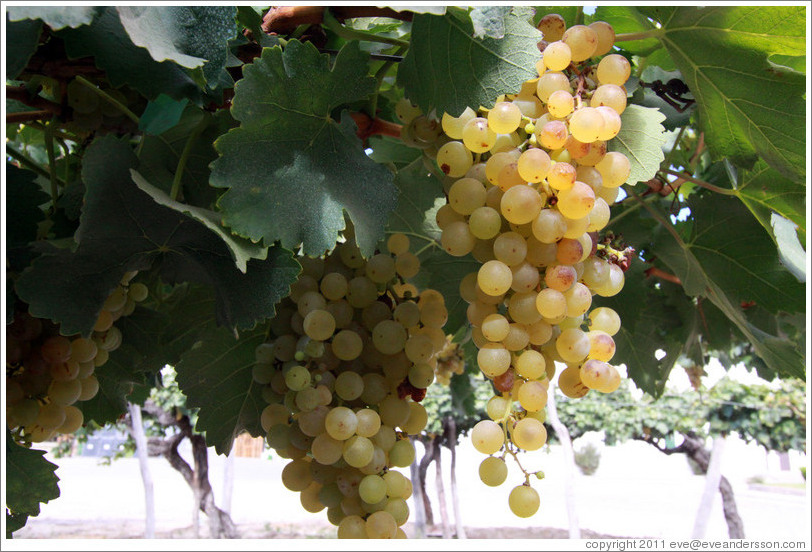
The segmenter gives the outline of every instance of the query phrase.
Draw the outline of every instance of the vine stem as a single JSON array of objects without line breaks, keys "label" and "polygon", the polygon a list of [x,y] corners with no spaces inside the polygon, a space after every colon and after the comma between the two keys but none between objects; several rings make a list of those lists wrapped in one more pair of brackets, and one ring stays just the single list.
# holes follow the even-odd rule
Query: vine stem
[{"label": "vine stem", "polygon": [[16,160],[21,164],[40,175],[47,178],[51,178],[49,172],[44,169],[23,153],[6,144],[6,154]]},{"label": "vine stem", "polygon": [[642,40],[650,38],[659,38],[664,32],[660,29],[652,29],[648,31],[639,32],[635,33],[623,33],[615,35],[615,43],[620,42]]},{"label": "vine stem", "polygon": [[188,158],[190,154],[194,141],[200,134],[205,127],[207,123],[206,119],[204,117],[188,137],[180,156],[170,192],[170,198],[173,200],[177,200],[182,186],[182,178]]},{"label": "vine stem", "polygon": [[730,196],[736,196],[738,195],[735,190],[723,188],[714,185],[707,182],[679,172],[668,169],[662,171],[670,175],[678,177],[719,194]]},{"label": "vine stem", "polygon": [[75,80],[94,92],[104,100],[113,105],[127,117],[137,124],[140,124],[140,119],[136,115],[120,102],[105,92],[94,85],[89,81],[80,75],[76,75]]},{"label": "vine stem", "polygon": [[11,113],[7,113],[6,118],[6,124],[12,124],[27,123],[33,121],[37,121],[45,119],[48,119],[53,116],[53,112],[46,110],[36,110],[34,111],[30,111]]}]

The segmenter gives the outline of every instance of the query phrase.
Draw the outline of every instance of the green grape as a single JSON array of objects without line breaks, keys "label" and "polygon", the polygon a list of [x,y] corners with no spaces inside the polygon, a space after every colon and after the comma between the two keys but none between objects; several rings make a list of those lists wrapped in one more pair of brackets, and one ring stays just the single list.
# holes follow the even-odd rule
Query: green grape
[{"label": "green grape", "polygon": [[309,487],[300,493],[300,502],[304,510],[310,513],[317,513],[323,510],[326,506],[318,499],[318,494],[322,487],[322,485],[314,481]]},{"label": "green grape", "polygon": [[310,463],[303,460],[294,460],[285,465],[282,471],[281,478],[283,484],[288,490],[299,492],[305,490],[312,483],[312,477],[310,469]]},{"label": "green grape", "polygon": [[355,435],[350,437],[344,442],[342,455],[345,461],[351,466],[357,468],[361,468],[370,462],[373,458],[374,446],[371,440],[365,437]]},{"label": "green grape", "polygon": [[399,255],[408,251],[410,247],[410,241],[408,237],[401,233],[394,233],[387,239],[387,247],[390,253],[394,255]]},{"label": "green grape", "polygon": [[363,375],[364,385],[364,390],[360,398],[363,403],[370,405],[379,404],[386,396],[388,392],[388,385],[385,378],[382,375],[374,373],[369,373]]},{"label": "green grape", "polygon": [[468,222],[470,232],[477,238],[481,240],[489,240],[496,237],[500,232],[502,224],[502,219],[499,211],[487,206],[482,206],[475,209],[470,215]]},{"label": "green grape", "polygon": [[367,519],[365,524],[365,528],[368,538],[373,539],[392,539],[396,537],[398,527],[395,519],[388,511],[379,511],[371,514]]},{"label": "green grape", "polygon": [[562,191],[570,190],[575,184],[577,176],[577,169],[570,164],[565,162],[556,162],[551,168],[550,172],[548,173],[547,180],[551,188],[555,190]]},{"label": "green grape", "polygon": [[517,169],[520,176],[526,181],[532,183],[538,183],[542,182],[549,172],[551,167],[551,161],[549,155],[543,150],[539,148],[529,148],[518,157],[517,164]]},{"label": "green grape", "polygon": [[71,348],[69,358],[77,362],[82,363],[92,361],[95,357],[99,348],[92,339],[79,337],[71,341],[70,346]]},{"label": "green grape", "polygon": [[430,359],[434,352],[434,347],[430,337],[419,334],[408,338],[405,345],[405,352],[410,361],[414,363],[425,363]]},{"label": "green grape", "polygon": [[464,216],[454,210],[454,208],[449,204],[445,204],[437,210],[435,219],[438,226],[441,230],[445,230],[448,225],[454,222],[465,222]]},{"label": "green grape", "polygon": [[343,452],[343,440],[338,440],[333,438],[327,433],[323,433],[316,436],[311,445],[311,452],[315,461],[324,465],[332,465],[342,458]]},{"label": "green grape", "polygon": [[395,260],[395,268],[398,275],[405,279],[409,279],[412,278],[418,274],[420,267],[420,262],[418,257],[412,253],[407,251],[398,255]]},{"label": "green grape", "polygon": [[359,357],[363,348],[363,343],[360,336],[356,332],[349,330],[342,330],[333,337],[332,344],[332,351],[339,359],[347,361],[352,360]]},{"label": "green grape", "polygon": [[593,190],[589,185],[582,182],[576,181],[571,189],[559,191],[556,207],[565,217],[572,219],[581,219],[588,215],[595,203],[595,194]]},{"label": "green grape", "polygon": [[504,443],[505,434],[501,426],[495,422],[490,420],[481,420],[471,429],[471,437],[473,445],[480,453],[490,455],[499,451]]},{"label": "green grape", "polygon": [[600,84],[613,84],[619,86],[623,86],[631,75],[631,67],[629,62],[624,56],[617,54],[610,54],[601,59],[597,67],[597,78]]},{"label": "green grape", "polygon": [[509,413],[511,409],[511,401],[499,396],[494,396],[486,403],[486,413],[493,421],[498,422],[504,419]]},{"label": "green grape", "polygon": [[96,396],[99,390],[99,383],[97,377],[91,374],[84,378],[78,379],[80,380],[82,388],[78,401],[86,401]]},{"label": "green grape", "polygon": [[88,88],[79,81],[73,80],[67,85],[67,97],[69,107],[79,114],[89,114],[97,112],[99,109],[100,98],[98,94]]},{"label": "green grape", "polygon": [[406,328],[411,328],[418,325],[420,318],[420,309],[415,301],[405,301],[396,306],[393,312],[393,319],[398,322]]},{"label": "green grape", "polygon": [[373,303],[378,298],[378,290],[376,284],[371,280],[364,276],[360,276],[354,278],[349,281],[346,299],[351,306],[357,309],[362,309]]},{"label": "green grape", "polygon": [[[65,381],[76,379],[81,368],[78,362],[70,361],[55,364],[51,364],[49,370],[50,375],[54,380]],[[103,351],[109,355],[109,353],[105,350]],[[98,352],[96,358],[99,358]]]},{"label": "green grape", "polygon": [[567,307],[566,299],[562,293],[556,290],[549,288],[545,288],[536,296],[536,307],[539,313],[546,319],[556,319],[565,315]]},{"label": "green grape", "polygon": [[497,176],[497,186],[504,192],[515,186],[525,185],[526,182],[519,172],[518,169],[518,161],[513,161],[505,165],[504,165]]},{"label": "green grape", "polygon": [[575,282],[577,278],[576,270],[572,266],[565,264],[548,267],[548,268],[545,274],[545,284],[550,288],[554,289],[563,293],[571,287]]},{"label": "green grape", "polygon": [[338,524],[337,538],[341,539],[367,539],[366,524],[365,520],[360,515],[351,515],[343,518]]},{"label": "green grape", "polygon": [[569,79],[565,74],[560,72],[549,71],[540,76],[537,83],[537,95],[540,100],[546,104],[551,94],[557,90],[562,90],[571,93],[572,91],[570,84]]},{"label": "green grape", "polygon": [[604,129],[604,117],[596,109],[597,106],[605,104],[595,102],[594,95],[589,107],[582,107],[574,112],[569,120],[569,130],[573,137],[580,142],[587,144],[598,140],[602,134]]},{"label": "green grape", "polygon": [[523,324],[530,324],[534,323],[540,319],[541,315],[536,307],[537,295],[534,291],[524,293],[515,293],[510,299],[508,305],[508,312],[514,321]]},{"label": "green grape", "polygon": [[564,238],[558,242],[557,246],[556,259],[558,262],[566,265],[572,265],[580,261],[583,255],[583,247],[579,241],[572,239]]},{"label": "green grape", "polygon": [[591,108],[596,108],[601,106],[605,106],[611,108],[620,116],[625,110],[627,103],[627,99],[625,90],[619,86],[614,84],[603,84],[594,91],[589,104]]},{"label": "green grape", "polygon": [[409,488],[409,480],[401,473],[394,470],[388,470],[382,477],[382,478],[386,485],[386,495],[391,498],[408,498],[407,492]]},{"label": "green grape", "polygon": [[503,459],[491,456],[489,456],[482,461],[479,467],[479,477],[484,484],[492,487],[496,487],[502,484],[506,480],[508,473],[507,465]]},{"label": "green grape", "polygon": [[515,363],[516,374],[529,380],[534,380],[544,376],[546,367],[546,363],[542,354],[534,350],[526,350],[518,357]]},{"label": "green grape", "polygon": [[580,377],[581,381],[585,386],[600,392],[610,392],[606,390],[610,388],[615,378],[613,373],[617,372],[615,368],[609,364],[600,360],[594,359],[588,359],[580,368]]},{"label": "green grape", "polygon": [[477,275],[477,282],[480,289],[485,293],[492,296],[498,296],[503,294],[509,290],[512,283],[512,273],[508,265],[498,260],[492,260],[483,264],[480,268]]},{"label": "green grape", "polygon": [[357,423],[356,433],[361,436],[371,438],[375,436],[379,431],[381,427],[381,420],[379,414],[375,411],[369,408],[359,409],[356,413]]},{"label": "green grape", "polygon": [[410,412],[408,403],[404,400],[399,399],[397,395],[387,395],[379,404],[379,414],[383,424],[392,427],[402,426],[407,421]]},{"label": "green grape", "polygon": [[77,379],[69,380],[53,380],[49,386],[48,391],[48,395],[53,402],[58,405],[65,406],[71,405],[77,401],[81,395],[82,389],[82,383]]},{"label": "green grape", "polygon": [[296,393],[294,402],[297,408],[303,413],[307,413],[312,411],[320,405],[321,401],[321,395],[318,390],[312,387],[306,387]]},{"label": "green grape", "polygon": [[620,316],[612,309],[608,307],[599,307],[592,310],[589,315],[591,323],[590,329],[605,332],[611,336],[615,335],[619,331],[621,324]]},{"label": "green grape", "polygon": [[478,180],[466,177],[458,180],[451,186],[448,196],[448,204],[458,213],[464,215],[470,215],[477,209],[485,205],[486,195],[486,191],[484,185]]},{"label": "green grape", "polygon": [[[386,500],[384,510],[393,516],[398,526],[404,525],[408,521],[409,513],[409,508],[407,502],[401,498],[393,498]],[[405,538],[405,534],[403,537],[396,536],[396,538]],[[402,533],[399,527],[398,532]]]},{"label": "green grape", "polygon": [[587,232],[596,232],[605,228],[609,221],[611,216],[610,208],[607,202],[601,197],[596,197],[595,203],[588,216],[589,223],[586,229]]},{"label": "green grape", "polygon": [[299,391],[303,389],[311,383],[311,376],[309,370],[304,366],[297,365],[290,368],[284,375],[286,386],[293,391]]},{"label": "green grape", "polygon": [[539,381],[535,381],[531,380],[526,382],[519,388],[518,395],[519,402],[524,409],[528,411],[537,411],[541,410],[546,406],[547,400],[547,386],[543,383]]},{"label": "green grape", "polygon": [[[524,324],[512,323],[507,337],[501,342],[510,352],[516,352],[525,349],[529,343],[529,335],[525,328]],[[538,314],[535,315],[540,318]]]},{"label": "green grape", "polygon": [[81,410],[74,406],[69,405],[65,407],[65,421],[57,429],[57,433],[68,434],[75,433],[83,424],[84,418]]},{"label": "green grape", "polygon": [[552,326],[544,320],[541,320],[537,322],[526,326],[530,343],[537,346],[546,344],[552,338]]},{"label": "green grape", "polygon": [[500,342],[506,337],[509,331],[509,321],[501,314],[496,313],[486,316],[481,325],[481,329],[484,336],[491,342]]},{"label": "green grape", "polygon": [[508,151],[496,153],[489,157],[485,165],[485,173],[487,181],[496,186],[498,182],[498,177],[503,168],[509,164],[517,161],[522,153],[517,149]]},{"label": "green grape", "polygon": [[[493,247],[496,260],[509,267],[519,264],[525,260],[527,252],[527,244],[524,238],[519,234],[515,232],[504,232],[495,239]],[[511,284],[512,282],[512,272],[511,274]]]},{"label": "green grape", "polygon": [[17,426],[24,427],[33,425],[36,421],[41,407],[36,399],[27,398],[8,406],[7,407],[7,414],[10,423],[12,418]]},{"label": "green grape", "polygon": [[128,298],[129,298],[136,302],[141,302],[145,300],[149,295],[149,291],[146,285],[139,282],[130,284],[128,291]]},{"label": "green grape", "polygon": [[598,136],[599,140],[608,141],[617,136],[620,130],[622,122],[619,114],[613,108],[603,105],[594,108],[601,114],[604,123],[602,132]]},{"label": "green grape", "polygon": [[393,258],[387,254],[376,254],[367,261],[366,268],[366,275],[373,283],[385,283],[393,279],[395,275],[395,263]]},{"label": "green grape", "polygon": [[519,127],[522,118],[522,114],[519,107],[510,102],[497,102],[489,112],[487,117],[488,125],[493,131],[499,134],[509,134],[515,131]]},{"label": "green grape", "polygon": [[604,21],[597,21],[590,24],[589,27],[596,33],[597,39],[597,45],[593,56],[601,56],[611,51],[615,40],[615,32],[611,24]]},{"label": "green grape", "polygon": [[575,99],[569,91],[565,90],[556,90],[550,94],[547,103],[548,110],[551,115],[557,118],[564,118],[571,114],[575,107]]},{"label": "green grape", "polygon": [[505,373],[510,366],[511,357],[509,351],[505,347],[498,343],[489,343],[478,350],[477,357],[477,363],[481,371],[487,376],[493,378]]},{"label": "green grape", "polygon": [[517,292],[525,293],[534,290],[537,286],[540,280],[540,275],[537,268],[526,260],[521,263],[511,267],[512,277],[511,289]]},{"label": "green grape", "polygon": [[66,418],[65,407],[55,403],[50,403],[41,406],[36,417],[35,424],[46,429],[56,429],[64,423]]},{"label": "green grape", "polygon": [[274,364],[258,363],[253,365],[252,370],[252,377],[255,382],[264,385],[270,383],[275,373],[275,369]]},{"label": "green grape", "polygon": [[396,442],[397,436],[395,431],[391,426],[381,425],[377,433],[371,437],[374,445],[387,452],[390,451]]},{"label": "green grape", "polygon": [[538,492],[530,486],[524,485],[514,487],[509,496],[509,506],[512,512],[517,516],[523,518],[527,518],[533,516],[538,510],[540,503]]},{"label": "green grape", "polygon": [[113,312],[122,308],[126,303],[128,295],[127,289],[121,286],[114,289],[104,302],[103,309]]},{"label": "green grape", "polygon": [[463,219],[459,221],[450,222],[443,228],[441,236],[441,245],[446,252],[453,256],[459,257],[464,256],[471,252],[476,242],[476,238],[471,232],[468,225]]},{"label": "green grape", "polygon": [[403,468],[409,467],[413,462],[415,457],[415,449],[411,442],[407,439],[403,439],[395,442],[389,451],[390,465]]},{"label": "green grape", "polygon": [[504,194],[501,201],[501,212],[505,219],[514,224],[525,224],[531,222],[537,217],[541,210],[543,205],[543,201],[538,191],[528,185],[517,185],[508,189]]},{"label": "green grape", "polygon": [[549,43],[543,52],[543,62],[545,67],[551,71],[563,71],[568,67],[572,60],[572,55],[570,47],[563,41],[558,40]]},{"label": "green grape", "polygon": [[358,424],[357,418],[355,414],[350,408],[339,406],[332,409],[327,416],[325,420],[325,427],[328,434],[333,438],[340,441],[346,440],[354,434]]},{"label": "green grape", "polygon": [[547,122],[542,125],[536,126],[534,134],[539,144],[543,147],[549,150],[558,150],[564,147],[569,136],[569,131],[567,125],[562,121],[554,121]]},{"label": "green grape", "polygon": [[67,361],[71,358],[71,350],[72,352],[71,342],[68,338],[61,336],[54,336],[45,340],[40,347],[40,355],[46,362],[54,364],[57,363],[63,363]]},{"label": "green grape", "polygon": [[409,418],[400,427],[409,435],[416,435],[425,429],[428,422],[428,414],[425,408],[419,402],[408,402],[409,412]]},{"label": "green grape", "polygon": [[590,343],[589,339],[583,331],[577,328],[571,328],[563,331],[556,340],[556,350],[564,361],[575,363],[584,360],[588,355],[590,348]]},{"label": "green grape", "polygon": [[471,153],[462,142],[456,141],[451,141],[441,146],[437,153],[436,160],[439,167],[445,174],[451,177],[463,177],[473,164],[473,158]]},{"label": "green grape", "polygon": [[339,396],[342,400],[351,401],[361,396],[364,389],[364,383],[361,375],[355,372],[349,371],[340,373],[336,378],[335,383],[335,394]]},{"label": "green grape", "polygon": [[571,50],[572,62],[578,62],[583,61],[594,55],[598,44],[598,36],[595,30],[584,25],[576,25],[567,29],[564,33],[561,40],[569,46]]},{"label": "green grape", "polygon": [[455,140],[460,140],[463,136],[463,130],[467,122],[475,118],[477,113],[470,107],[467,107],[459,117],[454,117],[447,113],[444,113],[441,122],[442,128],[446,135]]},{"label": "green grape", "polygon": [[375,347],[381,352],[388,355],[393,355],[403,350],[408,336],[406,329],[399,323],[393,320],[385,320],[378,323],[375,327],[372,333],[372,340]]},{"label": "green grape", "polygon": [[595,166],[602,178],[602,183],[604,187],[613,188],[617,188],[626,182],[630,176],[631,166],[629,160],[624,154],[617,152],[608,152],[604,158]]},{"label": "green grape", "polygon": [[467,149],[474,153],[483,153],[491,149],[496,144],[496,134],[493,129],[489,128],[487,119],[480,117],[475,117],[468,121],[463,128],[462,139]]}]

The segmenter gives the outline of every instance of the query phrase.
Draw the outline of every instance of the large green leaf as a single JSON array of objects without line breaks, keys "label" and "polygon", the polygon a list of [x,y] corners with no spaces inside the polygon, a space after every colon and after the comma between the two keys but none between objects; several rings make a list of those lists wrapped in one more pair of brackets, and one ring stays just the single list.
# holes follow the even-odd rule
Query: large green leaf
[{"label": "large green leaf", "polygon": [[27,65],[30,58],[37,49],[42,26],[41,22],[37,20],[9,21],[7,15],[5,43],[6,69],[6,79],[13,80],[20,74]]},{"label": "large green leaf", "polygon": [[6,163],[6,173],[5,206],[8,217],[6,221],[6,237],[7,243],[10,248],[21,246],[36,240],[38,224],[46,218],[41,206],[50,200],[49,196],[35,183],[36,175],[32,172],[21,169]]},{"label": "large green leaf", "polygon": [[[612,25],[616,35],[646,32],[656,28],[654,24],[634,6],[614,6],[602,5],[597,7],[593,17],[594,21],[604,21]],[[631,53],[642,56],[647,56],[662,46],[658,40],[652,37],[639,40],[627,41],[622,40],[615,42],[618,46]]]},{"label": "large green leaf", "polygon": [[632,184],[639,182],[644,182],[654,177],[664,159],[664,154],[662,148],[667,138],[661,123],[665,120],[665,116],[657,109],[630,104],[621,115],[622,125],[619,134],[608,143],[608,150],[622,153],[630,160],[631,170],[627,183]]},{"label": "large green leaf", "polygon": [[5,439],[5,467],[4,490],[7,512],[7,522],[9,513],[15,516],[37,516],[40,512],[40,503],[44,503],[59,497],[60,493],[57,483],[59,479],[54,472],[58,466],[44,459],[45,451],[27,448],[16,444],[7,428]]},{"label": "large green leaf", "polygon": [[77,6],[8,6],[7,11],[9,18],[13,21],[32,19],[39,19],[47,25],[53,30],[58,30],[67,27],[74,28],[89,24],[102,8],[89,6]]},{"label": "large green leaf", "polygon": [[228,41],[238,33],[235,18],[237,8],[225,6],[118,6],[117,10],[122,24],[134,44],[147,49],[155,61],[171,60],[184,67],[193,68],[203,66],[203,72],[207,82],[213,82],[225,66],[228,54]]},{"label": "large green leaf", "polygon": [[364,255],[370,255],[383,233],[383,227],[396,202],[396,192],[390,172],[370,159],[364,152],[353,121],[346,113],[339,124],[333,118],[334,111],[349,103],[364,99],[374,91],[375,80],[367,75],[368,54],[362,53],[357,43],[349,43],[340,51],[331,69],[328,54],[320,54],[312,44],[292,40],[283,51],[277,47],[264,50],[262,56],[244,68],[244,78],[236,84],[231,114],[242,124],[217,140],[216,147],[222,156],[213,164],[211,185],[229,189],[219,201],[225,223],[240,235],[270,244],[278,240],[286,247],[298,247],[301,243],[306,254],[316,256],[334,248],[339,230],[345,229],[344,210],[348,212],[355,228],[357,242]]},{"label": "large green leaf", "polygon": [[706,134],[706,142],[714,159],[729,157],[738,164],[751,167],[758,155],[786,177],[796,181],[803,181],[805,177],[805,162],[808,146],[804,138],[806,125],[805,76],[791,70],[783,70],[766,59],[773,54],[800,56],[806,53],[805,7],[799,6],[714,6],[710,7],[681,7],[669,12],[657,12],[650,8],[640,8],[645,13],[659,17],[662,26],[660,38],[684,77],[698,104],[700,127]]},{"label": "large green leaf", "polygon": [[72,29],[67,28],[55,33],[64,39],[67,53],[70,58],[93,56],[97,66],[104,70],[112,86],[117,87],[127,84],[148,98],[153,99],[163,93],[175,99],[190,98],[195,99],[200,96],[200,89],[188,72],[173,61],[156,62],[145,49],[133,44],[126,31],[122,25],[115,7],[104,7],[91,24]]},{"label": "large green leaf", "polygon": [[775,212],[790,220],[800,228],[801,241],[805,244],[807,207],[806,202],[806,188],[803,183],[798,183],[785,177],[775,170],[771,168],[763,161],[758,161],[751,171],[744,171],[741,177],[741,181],[735,191],[738,197],[756,217],[761,224],[772,234],[771,213]]},{"label": "large green leaf", "polygon": [[488,38],[480,39],[474,38],[474,27],[469,17],[461,18],[452,13],[441,16],[415,14],[412,25],[411,45],[398,71],[397,82],[404,87],[406,97],[427,112],[435,108],[438,114],[447,112],[457,117],[467,107],[492,107],[498,95],[518,92],[523,82],[536,77],[535,63],[541,56],[537,46],[542,34],[530,24],[531,12],[527,7],[516,7],[503,18],[504,35],[501,39]]},{"label": "large green leaf", "polygon": [[765,331],[747,318],[742,305],[752,301],[771,312],[801,312],[804,308],[805,288],[780,263],[775,246],[766,232],[738,201],[715,194],[703,194],[690,197],[689,204],[694,220],[689,237],[685,238],[661,230],[652,252],[679,278],[687,294],[706,298],[725,314],[752,345],[765,364],[763,376],[770,378],[774,375],[804,377],[805,356],[802,350],[788,338]]},{"label": "large green leaf", "polygon": [[300,268],[289,252],[277,247],[270,248],[266,260],[249,260],[245,274],[237,268],[232,251],[219,235],[197,220],[157,203],[133,183],[130,171],[138,161],[127,142],[111,137],[98,138],[88,149],[83,164],[83,179],[86,185],[85,205],[77,237],[77,251],[59,250],[40,256],[17,282],[17,292],[29,305],[32,314],[62,323],[61,331],[66,335],[90,332],[104,301],[126,271],[147,269],[156,261],[160,261],[161,274],[168,283],[192,281],[213,286],[217,295],[217,321],[229,327],[250,328],[259,320],[273,316],[275,303],[286,295]]},{"label": "large green leaf", "polygon": [[215,328],[202,337],[200,342],[185,354],[177,366],[177,381],[187,398],[187,406],[200,408],[195,430],[206,433],[207,443],[215,448],[219,454],[229,454],[234,438],[245,429],[253,436],[261,435],[260,415],[265,405],[261,395],[261,386],[253,381],[252,370],[255,363],[255,348],[265,340],[264,327],[245,333],[238,339],[225,329]]}]

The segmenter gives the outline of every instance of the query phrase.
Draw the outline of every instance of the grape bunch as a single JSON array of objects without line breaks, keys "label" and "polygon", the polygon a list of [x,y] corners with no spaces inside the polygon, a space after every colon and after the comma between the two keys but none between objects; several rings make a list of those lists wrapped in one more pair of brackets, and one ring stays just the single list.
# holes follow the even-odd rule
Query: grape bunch
[{"label": "grape bunch", "polygon": [[[491,109],[467,107],[462,114],[424,115],[406,99],[398,105],[405,141],[422,149],[427,164],[431,159],[444,174],[447,203],[437,211],[436,222],[442,231],[441,245],[451,256],[471,255],[482,264],[477,272],[466,275],[460,286],[461,297],[469,304],[467,314],[478,351],[478,367],[492,383],[494,395],[487,404],[488,420],[482,420],[471,430],[474,447],[488,456],[480,466],[481,481],[495,487],[507,478],[506,455],[539,449],[546,443],[545,408],[556,361],[567,365],[557,379],[558,387],[568,397],[581,397],[590,391],[613,392],[620,384],[620,372],[610,363],[615,351],[614,335],[620,328],[618,313],[607,307],[592,308],[593,295],[609,297],[621,292],[632,249],[623,247],[614,237],[600,237],[610,218],[610,206],[630,174],[630,162],[624,154],[607,150],[607,142],[618,135],[627,95],[623,86],[630,74],[630,64],[623,56],[611,53],[615,31],[605,21],[568,28],[559,15],[548,15],[539,24],[545,39],[538,44],[543,56],[536,66],[539,77],[525,82],[518,93],[499,97]],[[538,511],[539,495],[530,485],[531,474],[522,468],[526,480],[509,493],[509,506],[518,517],[529,517]]]},{"label": "grape bunch", "polygon": [[465,362],[463,353],[458,343],[453,342],[451,336],[448,336],[444,347],[437,355],[437,365],[435,369],[435,380],[439,383],[446,386],[450,385],[451,379],[454,375],[460,375],[464,373],[465,369]]},{"label": "grape bunch", "polygon": [[108,296],[96,321],[90,339],[78,335],[67,337],[60,334],[60,326],[48,320],[35,317],[22,309],[16,310],[13,322],[6,329],[7,344],[6,355],[6,406],[7,424],[17,442],[27,444],[49,440],[58,434],[72,434],[84,424],[82,409],[75,404],[94,398],[99,391],[99,383],[94,372],[108,361],[110,353],[122,344],[122,332],[113,324],[116,320],[133,312],[137,303],[147,299],[149,289],[142,283],[129,283],[137,272],[130,272],[125,275],[118,286]]},{"label": "grape bunch", "polygon": [[278,307],[276,317],[269,323],[269,339],[257,347],[253,378],[260,385],[266,403],[260,419],[269,444],[282,457],[290,460],[282,472],[283,485],[300,494],[301,505],[309,512],[326,511],[327,519],[338,528],[338,538],[406,538],[401,528],[410,515],[406,500],[413,490],[409,479],[394,468],[410,467],[416,454],[408,435],[418,434],[427,424],[427,412],[420,402],[434,378],[437,355],[447,344],[442,327],[449,316],[441,294],[431,289],[421,293],[401,279],[413,277],[419,269],[419,260],[409,250],[408,236],[394,233],[387,242],[390,253],[379,253],[365,260],[350,238],[323,258],[302,258],[303,272],[291,288],[291,293]]}]

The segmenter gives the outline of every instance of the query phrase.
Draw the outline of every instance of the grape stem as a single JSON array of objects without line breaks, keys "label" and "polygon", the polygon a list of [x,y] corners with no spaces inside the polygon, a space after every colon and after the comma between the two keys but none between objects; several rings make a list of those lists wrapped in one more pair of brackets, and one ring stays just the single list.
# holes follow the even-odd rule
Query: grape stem
[{"label": "grape stem", "polygon": [[668,169],[662,171],[670,175],[678,177],[714,192],[724,195],[733,196],[738,195],[735,190],[718,187],[705,181],[698,179],[688,175],[683,172],[679,172]]},{"label": "grape stem", "polygon": [[677,276],[664,271],[662,269],[655,267],[651,267],[643,271],[647,277],[655,277],[674,283],[678,285],[682,285],[681,280]]},{"label": "grape stem", "polygon": [[52,111],[46,110],[37,110],[33,111],[29,111],[13,113],[8,113],[6,116],[6,124],[13,124],[26,123],[32,121],[38,121],[51,118],[54,114]]},{"label": "grape stem", "polygon": [[354,112],[349,114],[355,122],[358,130],[356,134],[362,141],[366,141],[370,136],[377,135],[389,136],[400,139],[402,126],[398,124],[380,119],[376,117],[374,119],[365,113],[361,112]]},{"label": "grape stem", "polygon": [[139,126],[141,120],[131,111],[127,107],[80,75],[76,75],[75,80],[95,93],[100,96],[101,99],[113,105],[126,116]]}]

